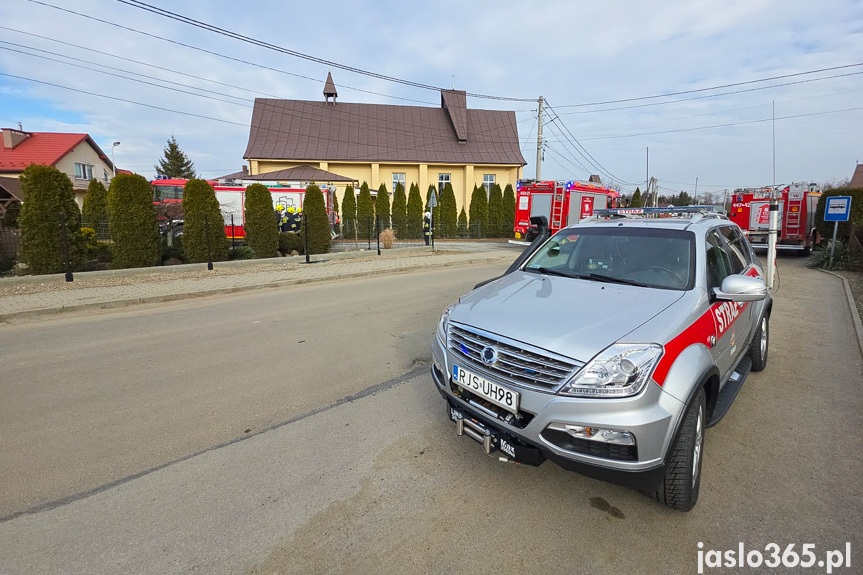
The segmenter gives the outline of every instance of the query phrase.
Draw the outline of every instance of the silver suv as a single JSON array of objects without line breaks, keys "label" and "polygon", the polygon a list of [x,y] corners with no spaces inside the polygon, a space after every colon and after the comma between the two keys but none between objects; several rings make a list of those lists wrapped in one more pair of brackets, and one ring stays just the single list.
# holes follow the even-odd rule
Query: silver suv
[{"label": "silver suv", "polygon": [[702,208],[673,210],[678,217],[645,217],[663,209],[596,210],[601,214],[534,242],[505,275],[479,286],[442,312],[434,341],[432,375],[460,435],[467,435],[501,460],[538,465],[548,458],[569,469],[651,493],[660,502],[679,510],[691,510],[698,498],[705,428],[716,424],[728,410],[750,370],[759,371],[766,367],[771,299],[762,280],[762,268],[739,226]]}]

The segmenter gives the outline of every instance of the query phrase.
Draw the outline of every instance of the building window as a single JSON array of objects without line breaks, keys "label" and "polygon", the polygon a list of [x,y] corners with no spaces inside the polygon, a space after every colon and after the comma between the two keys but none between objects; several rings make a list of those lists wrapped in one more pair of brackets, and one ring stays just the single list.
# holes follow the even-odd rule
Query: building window
[{"label": "building window", "polygon": [[450,173],[440,173],[438,180],[438,193],[441,194],[443,190],[446,185],[451,183]]},{"label": "building window", "polygon": [[491,190],[495,183],[495,174],[483,174],[483,185],[485,188],[488,196]]},{"label": "building window", "polygon": [[107,170],[103,169],[103,177],[105,182],[109,182],[109,178]]},{"label": "building window", "polygon": [[93,175],[93,167],[94,166],[80,163],[75,163],[75,178],[77,179],[88,180],[92,179]]},{"label": "building window", "polygon": [[392,187],[390,191],[395,192],[398,184],[402,184],[401,185],[404,191],[406,188],[406,173],[392,173]]}]

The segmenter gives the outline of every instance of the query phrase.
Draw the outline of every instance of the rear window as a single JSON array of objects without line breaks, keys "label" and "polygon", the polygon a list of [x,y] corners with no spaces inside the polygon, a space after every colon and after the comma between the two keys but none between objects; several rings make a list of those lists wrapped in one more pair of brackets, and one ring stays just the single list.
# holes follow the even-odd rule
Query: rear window
[{"label": "rear window", "polygon": [[694,233],[682,230],[616,227],[606,228],[563,229],[554,236],[523,266],[524,271],[600,281],[627,283],[663,289],[690,290],[694,282]]}]

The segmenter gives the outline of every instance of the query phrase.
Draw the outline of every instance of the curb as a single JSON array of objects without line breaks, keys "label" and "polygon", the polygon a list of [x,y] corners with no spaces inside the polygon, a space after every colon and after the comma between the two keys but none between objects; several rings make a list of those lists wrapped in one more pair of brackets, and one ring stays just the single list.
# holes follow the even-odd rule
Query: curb
[{"label": "curb", "polygon": [[817,270],[840,279],[843,283],[846,295],[847,302],[849,306],[857,338],[858,345],[862,356],[863,356],[863,322],[862,322],[852,293],[847,279],[828,270]]},{"label": "curb", "polygon": [[461,267],[478,263],[485,263],[497,261],[503,258],[491,257],[481,257],[456,262],[424,263],[419,265],[388,270],[373,270],[348,273],[316,278],[307,278],[289,279],[263,284],[209,290],[148,297],[141,297],[103,302],[92,302],[52,308],[45,308],[0,314],[0,323],[15,319],[20,319],[59,314],[90,309],[110,309],[139,304],[168,302],[202,297],[300,285],[315,283],[322,283],[335,280],[354,279],[373,276],[386,275],[395,275],[423,270],[447,267]]}]

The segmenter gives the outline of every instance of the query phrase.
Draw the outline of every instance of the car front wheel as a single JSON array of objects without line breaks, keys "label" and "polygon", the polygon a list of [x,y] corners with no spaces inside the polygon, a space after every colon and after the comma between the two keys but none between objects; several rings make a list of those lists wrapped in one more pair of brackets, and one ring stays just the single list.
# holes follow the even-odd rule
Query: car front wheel
[{"label": "car front wheel", "polygon": [[755,372],[761,371],[765,369],[767,365],[769,342],[769,319],[767,315],[762,318],[758,329],[750,345],[749,356],[752,362],[751,370]]},{"label": "car front wheel", "polygon": [[688,511],[692,509],[697,501],[699,493],[704,442],[704,431],[706,422],[705,393],[702,387],[687,408],[678,436],[667,458],[665,474],[662,484],[652,495],[659,502],[675,510]]}]

